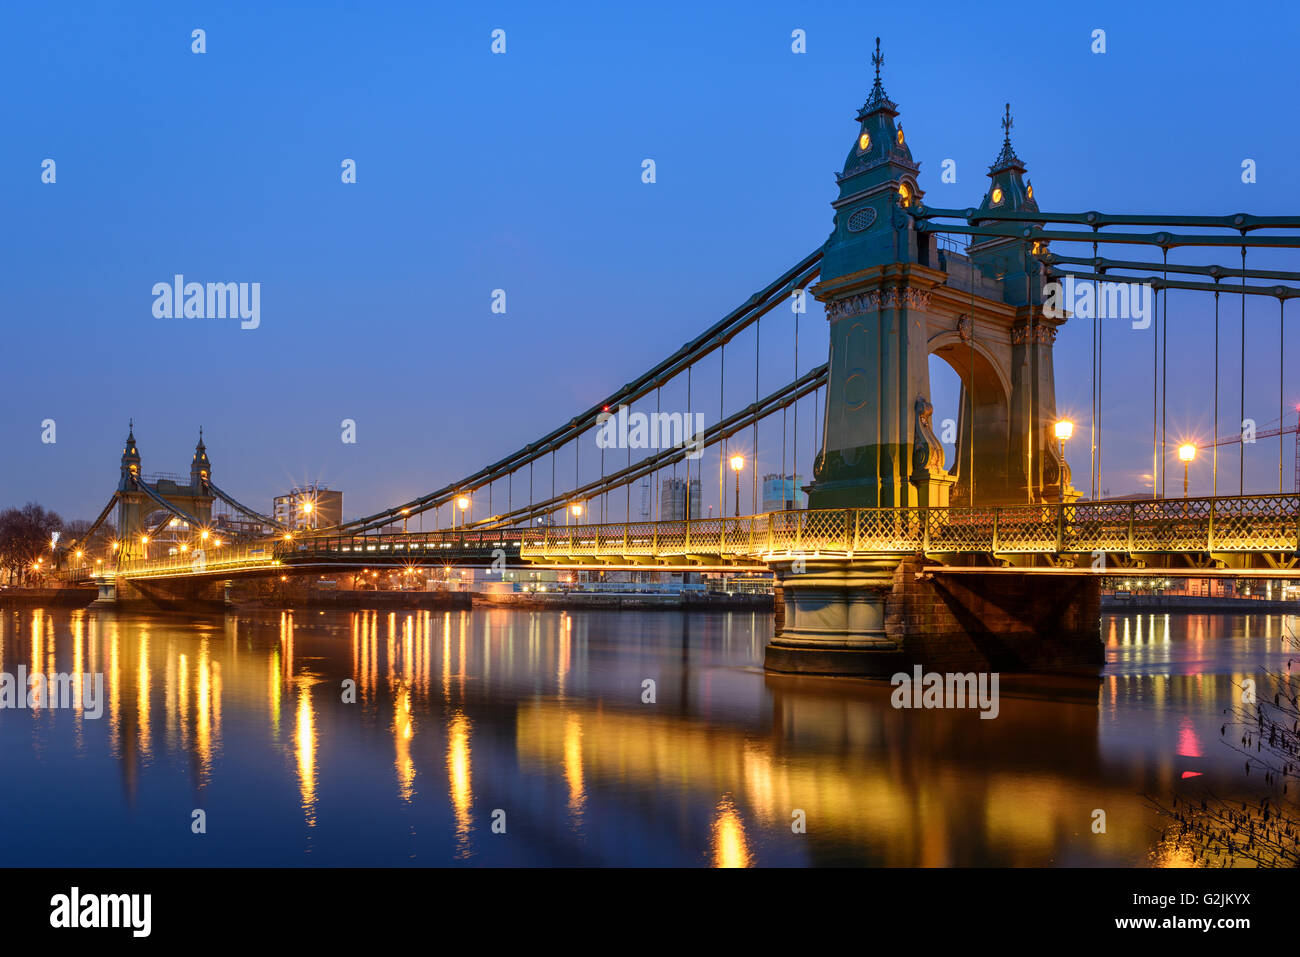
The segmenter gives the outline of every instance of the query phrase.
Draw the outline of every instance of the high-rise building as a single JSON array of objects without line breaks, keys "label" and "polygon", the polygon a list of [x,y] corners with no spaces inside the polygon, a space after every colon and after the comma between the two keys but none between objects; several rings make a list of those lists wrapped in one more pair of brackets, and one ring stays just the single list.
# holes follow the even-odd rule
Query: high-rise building
[{"label": "high-rise building", "polygon": [[292,529],[307,529],[324,528],[342,524],[342,492],[314,484],[302,488],[295,487],[286,494],[274,497],[272,517],[281,524]]},{"label": "high-rise building", "polygon": [[797,474],[784,476],[774,473],[769,473],[763,477],[762,488],[762,512],[802,509],[807,507],[807,496],[800,487],[801,479]]},{"label": "high-rise building", "polygon": [[[671,477],[663,480],[661,484],[660,503],[660,521],[679,521],[687,518],[688,483],[686,479]],[[700,518],[701,484],[699,478],[691,478],[689,482],[689,516],[692,520]]]},{"label": "high-rise building", "polygon": [[640,485],[640,521],[648,521],[652,519],[652,487],[650,478],[645,478]]}]

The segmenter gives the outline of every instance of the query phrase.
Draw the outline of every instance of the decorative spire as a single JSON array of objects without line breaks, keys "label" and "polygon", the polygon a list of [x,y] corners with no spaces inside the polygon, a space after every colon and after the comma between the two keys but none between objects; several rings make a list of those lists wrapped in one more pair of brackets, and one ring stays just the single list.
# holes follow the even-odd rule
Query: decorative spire
[{"label": "decorative spire", "polygon": [[127,491],[135,488],[141,461],[133,431],[133,418],[129,420],[128,435],[121,458],[120,471],[119,491]]},{"label": "decorative spire", "polygon": [[1013,121],[1010,111],[1010,106],[1007,102],[1001,124],[1004,130],[1004,140],[1001,151],[994,163],[990,168],[990,173],[1013,167],[1019,167],[1023,170],[1023,164],[1016,155],[1010,141],[1010,131],[1013,127]]},{"label": "decorative spire", "polygon": [[876,48],[871,60],[875,69],[875,78],[871,92],[866,102],[859,112],[857,117],[860,121],[869,115],[880,110],[885,109],[896,113],[897,104],[891,101],[883,89],[880,76],[880,69],[884,59],[880,49],[880,38],[876,36]]},{"label": "decorative spire", "polygon": [[208,481],[211,471],[211,464],[207,454],[203,439],[203,430],[200,426],[199,438],[191,464],[191,486],[200,488]]}]

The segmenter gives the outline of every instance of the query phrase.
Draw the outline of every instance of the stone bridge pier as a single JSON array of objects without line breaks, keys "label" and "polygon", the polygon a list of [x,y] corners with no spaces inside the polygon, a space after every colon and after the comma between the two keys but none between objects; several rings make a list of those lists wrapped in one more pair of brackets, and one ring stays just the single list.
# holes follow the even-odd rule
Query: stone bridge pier
[{"label": "stone bridge pier", "polygon": [[1099,580],[1086,574],[1010,574],[992,569],[985,573],[923,575],[923,556],[829,560],[793,559],[773,564],[777,580],[777,632],[765,650],[765,669],[790,673],[887,676],[921,665],[925,671],[952,672],[984,671],[1098,674],[1106,658],[1100,632]]},{"label": "stone bridge pier", "polygon": [[230,603],[229,588],[230,582],[222,579],[188,577],[169,579],[132,579],[120,578],[110,582],[100,582],[99,595],[94,604],[128,609],[194,611],[224,611]]}]

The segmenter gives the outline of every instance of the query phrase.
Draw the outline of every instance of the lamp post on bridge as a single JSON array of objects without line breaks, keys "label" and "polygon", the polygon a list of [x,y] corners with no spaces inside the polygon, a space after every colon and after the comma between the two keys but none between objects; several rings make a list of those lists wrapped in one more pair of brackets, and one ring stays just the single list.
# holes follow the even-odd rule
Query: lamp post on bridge
[{"label": "lamp post on bridge", "polygon": [[1062,507],[1065,502],[1065,469],[1064,442],[1072,436],[1074,424],[1069,420],[1063,419],[1056,422],[1054,428],[1055,436],[1058,440],[1059,464],[1058,472],[1059,482],[1059,497]]},{"label": "lamp post on bridge", "polygon": [[1178,448],[1178,455],[1184,466],[1184,499],[1188,499],[1188,483],[1189,465],[1194,460],[1196,453],[1196,446],[1192,443],[1185,443]]},{"label": "lamp post on bridge", "polygon": [[743,455],[737,454],[731,457],[730,462],[730,466],[735,474],[735,517],[740,517],[740,474],[744,467],[745,461]]},{"label": "lamp post on bridge", "polygon": [[[461,526],[464,527],[466,520],[466,511],[471,507],[471,501],[469,497],[461,495],[456,501],[455,505],[460,509],[461,515]],[[455,509],[453,509],[453,531],[456,526]]]}]

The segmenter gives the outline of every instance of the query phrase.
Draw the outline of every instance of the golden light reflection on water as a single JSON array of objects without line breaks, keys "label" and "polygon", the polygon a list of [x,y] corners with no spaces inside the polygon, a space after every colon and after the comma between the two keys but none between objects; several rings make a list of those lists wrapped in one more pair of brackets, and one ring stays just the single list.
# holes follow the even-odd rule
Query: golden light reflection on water
[{"label": "golden light reflection on water", "polygon": [[584,781],[582,744],[583,733],[581,720],[577,713],[569,712],[565,718],[564,743],[564,776],[569,789],[569,809],[572,825],[575,829],[581,826],[586,800]]},{"label": "golden light reflection on water", "polygon": [[1173,839],[1163,837],[1152,850],[1149,856],[1151,866],[1161,868],[1192,868],[1204,865],[1195,860],[1190,849]]},{"label": "golden light reflection on water", "polygon": [[457,709],[449,720],[446,760],[449,779],[449,792],[455,824],[456,857],[465,858],[471,853],[470,834],[473,824],[471,811],[472,799],[470,742],[471,723],[464,713]]},{"label": "golden light reflection on water", "polygon": [[[80,750],[83,744],[82,731],[82,721],[85,685],[83,676],[86,670],[84,650],[85,640],[85,613],[81,609],[73,614],[71,625],[73,640],[73,666],[74,700],[76,709],[76,747]],[[0,650],[0,660],[4,653]],[[4,670],[1,663],[0,670]]]},{"label": "golden light reflection on water", "polygon": [[272,650],[267,660],[269,673],[268,688],[268,703],[273,737],[279,738],[281,723],[281,691],[282,687],[280,653],[278,648]]},{"label": "golden light reflection on water", "polygon": [[151,680],[149,666],[149,638],[147,629],[141,628],[137,650],[136,694],[137,698],[137,723],[139,731],[139,747],[142,758],[147,759],[151,756],[151,711],[150,706]]},{"label": "golden light reflection on water", "polygon": [[745,832],[743,821],[730,796],[726,796],[717,804],[711,824],[712,850],[712,863],[715,868],[740,868],[752,866],[753,862]]},{"label": "golden light reflection on water", "polygon": [[120,743],[122,735],[120,679],[119,630],[116,620],[110,624],[108,646],[108,662],[106,678],[110,724],[112,735],[112,751],[115,757],[121,757]]},{"label": "golden light reflection on water", "polygon": [[310,685],[304,681],[299,685],[297,711],[295,725],[294,744],[302,810],[307,826],[314,827],[316,823],[316,759],[317,743],[314,713],[312,707]]},{"label": "golden light reflection on water", "polygon": [[405,803],[410,803],[414,795],[414,782],[416,771],[411,752],[411,743],[414,736],[414,720],[411,709],[411,693],[409,688],[401,691],[394,700],[395,707],[392,728],[396,750],[395,767],[400,799]]},{"label": "golden light reflection on water", "polygon": [[[585,843],[607,826],[610,802],[633,800],[663,807],[668,833],[690,837],[692,859],[730,867],[777,863],[812,855],[813,840],[772,851],[771,834],[789,835],[791,809],[798,808],[852,860],[895,865],[1024,864],[1077,860],[1185,866],[1184,850],[1156,845],[1140,792],[1170,793],[1184,771],[1212,771],[1219,712],[1245,676],[1244,663],[1200,674],[1162,673],[1144,662],[1165,663],[1169,644],[1187,643],[1210,657],[1222,627],[1145,615],[1108,619],[1102,631],[1109,649],[1138,663],[1104,676],[1090,701],[1005,700],[998,722],[965,721],[952,713],[902,716],[857,684],[805,685],[765,679],[740,668],[698,668],[681,682],[682,707],[659,710],[619,704],[589,650],[601,637],[588,619],[573,615],[443,612],[440,630],[434,615],[358,612],[317,627],[315,618],[275,610],[247,623],[177,622],[89,613],[36,614],[0,624],[0,661],[68,667],[105,676],[105,722],[130,792],[137,765],[165,762],[172,752],[188,752],[193,785],[203,789],[219,774],[239,775],[241,758],[270,741],[290,810],[314,829],[337,796],[331,747],[373,747],[389,807],[449,810],[457,857],[494,853],[491,838],[473,844],[475,784],[481,800],[526,781],[553,788],[552,822]],[[1088,834],[1088,811],[1098,806],[1108,810],[1107,837]],[[340,703],[336,683],[348,676],[358,680],[358,705]],[[59,720],[54,708],[33,716],[47,733]],[[1277,647],[1281,629],[1258,629],[1256,640]],[[104,738],[78,715],[74,718],[92,745]],[[152,701],[155,672],[159,678],[159,708]],[[420,771],[435,784],[416,789]],[[436,784],[445,761],[446,792]],[[737,640],[735,621],[722,638]]]}]

